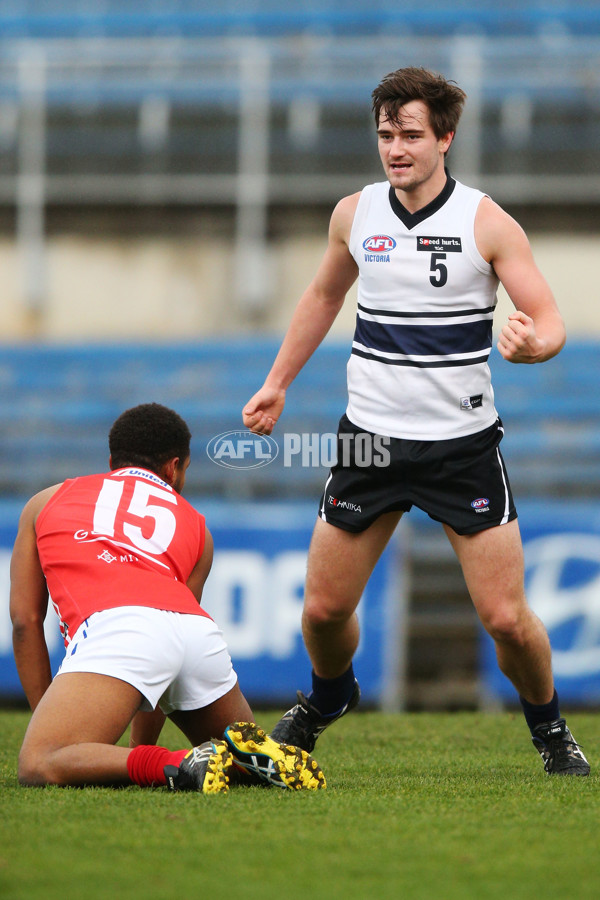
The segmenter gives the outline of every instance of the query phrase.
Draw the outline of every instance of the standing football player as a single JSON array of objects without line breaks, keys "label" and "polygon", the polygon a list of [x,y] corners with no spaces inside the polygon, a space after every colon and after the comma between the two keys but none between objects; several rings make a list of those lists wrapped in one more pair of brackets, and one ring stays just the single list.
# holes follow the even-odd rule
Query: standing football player
[{"label": "standing football player", "polygon": [[360,635],[355,610],[375,564],[402,516],[414,504],[442,524],[457,556],[478,616],[495,643],[499,666],[518,692],[533,741],[549,774],[587,775],[590,767],[560,713],[553,680],[549,639],[542,623],[529,607],[525,595],[522,545],[509,480],[499,446],[504,430],[495,408],[487,361],[492,347],[492,322],[499,280],[516,308],[502,328],[497,348],[508,363],[539,364],[559,353],[565,341],[565,328],[549,286],[535,264],[527,237],[519,225],[486,195],[455,180],[445,166],[466,97],[460,87],[425,69],[409,67],[388,74],[372,93],[380,159],[387,179],[339,201],[331,218],[328,248],[312,282],[303,294],[266,382],[243,409],[244,424],[253,431],[270,434],[282,411],[288,386],[327,334],[354,280],[359,279],[356,329],[347,370],[349,403],[339,426],[339,451],[384,436],[390,465],[365,467],[341,451],[325,486],[309,552],[303,615],[303,636],[312,664],[312,691],[287,713],[271,733],[277,740],[295,743],[310,751],[322,730],[357,705],[360,691],[351,665]]}]

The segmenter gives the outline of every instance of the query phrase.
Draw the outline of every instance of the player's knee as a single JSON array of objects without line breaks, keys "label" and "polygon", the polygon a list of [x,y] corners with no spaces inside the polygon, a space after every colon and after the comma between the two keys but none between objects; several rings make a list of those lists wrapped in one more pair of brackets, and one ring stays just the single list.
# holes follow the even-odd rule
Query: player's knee
[{"label": "player's knee", "polygon": [[22,753],[19,757],[18,766],[18,781],[20,785],[27,786],[39,786],[47,783],[42,771],[43,767],[39,765],[39,761],[31,755]]},{"label": "player's knee", "polygon": [[523,620],[523,616],[516,610],[510,608],[504,609],[500,608],[495,610],[489,615],[482,622],[486,630],[493,640],[502,643],[506,643],[517,644],[524,643],[526,634],[525,624]]},{"label": "player's knee", "polygon": [[303,612],[303,617],[304,623],[314,630],[324,629],[330,626],[343,623],[351,617],[353,610],[349,610],[342,605],[334,605],[324,598],[317,595],[306,599]]},{"label": "player's knee", "polygon": [[41,786],[61,783],[53,777],[49,760],[46,754],[26,749],[22,749],[18,761],[18,781],[20,785],[27,786]]}]

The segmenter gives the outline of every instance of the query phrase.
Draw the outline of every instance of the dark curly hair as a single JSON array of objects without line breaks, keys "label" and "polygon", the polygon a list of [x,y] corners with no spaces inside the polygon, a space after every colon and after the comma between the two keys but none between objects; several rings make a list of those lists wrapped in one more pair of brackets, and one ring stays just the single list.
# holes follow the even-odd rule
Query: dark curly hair
[{"label": "dark curly hair", "polygon": [[397,70],[385,76],[372,93],[372,107],[377,128],[382,110],[391,122],[397,123],[401,107],[411,101],[422,100],[428,107],[430,124],[435,135],[438,140],[450,132],[456,132],[466,97],[465,92],[453,82],[447,80],[442,76],[421,67],[405,67]]},{"label": "dark curly hair", "polygon": [[190,454],[191,433],[185,421],[174,411],[157,403],[147,403],[131,408],[122,413],[113,424],[109,433],[109,448],[113,469],[135,466],[144,467],[158,474],[166,462],[177,457],[183,462]]}]

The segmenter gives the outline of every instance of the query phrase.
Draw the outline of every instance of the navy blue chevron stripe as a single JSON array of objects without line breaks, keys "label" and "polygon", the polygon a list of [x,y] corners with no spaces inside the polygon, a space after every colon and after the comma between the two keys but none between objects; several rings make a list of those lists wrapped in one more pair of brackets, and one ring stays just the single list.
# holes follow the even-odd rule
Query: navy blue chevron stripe
[{"label": "navy blue chevron stripe", "polygon": [[402,359],[392,359],[376,355],[353,347],[350,354],[359,356],[365,359],[370,360],[387,365],[398,366],[422,368],[439,368],[476,365],[487,362],[489,355],[489,351],[482,356],[459,359],[429,361]]},{"label": "navy blue chevron stripe", "polygon": [[451,325],[426,325],[374,322],[357,317],[355,336],[355,341],[371,349],[388,353],[398,353],[410,356],[446,356],[451,354],[470,353],[486,350],[489,354],[492,343],[492,320],[476,321]]},{"label": "navy blue chevron stripe", "polygon": [[363,312],[371,315],[392,317],[399,318],[448,318],[489,314],[494,312],[495,307],[491,306],[483,308],[458,310],[429,312],[408,312],[393,310],[382,310],[365,307],[358,302],[358,309]]}]

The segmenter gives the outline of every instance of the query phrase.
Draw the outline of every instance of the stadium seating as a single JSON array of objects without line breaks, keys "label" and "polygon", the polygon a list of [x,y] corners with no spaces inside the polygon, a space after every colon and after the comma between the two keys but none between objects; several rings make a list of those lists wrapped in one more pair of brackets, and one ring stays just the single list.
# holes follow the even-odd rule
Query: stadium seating
[{"label": "stadium seating", "polygon": [[[181,0],[175,3],[60,0],[42,4],[29,0],[12,0],[0,6],[0,203],[14,202],[14,180],[25,160],[18,147],[29,144],[27,127],[43,128],[45,196],[49,204],[235,202],[242,114],[244,86],[267,104],[269,195],[274,202],[329,202],[345,191],[338,180],[341,173],[367,180],[380,172],[373,151],[373,128],[368,112],[371,90],[383,73],[403,64],[421,64],[456,78],[471,98],[455,147],[463,173],[480,179],[500,202],[536,202],[540,198],[585,202],[597,195],[598,67],[600,8],[596,3],[511,2],[502,4],[463,2],[432,6],[376,0],[372,3],[325,3],[226,2],[218,5]],[[31,117],[17,115],[19,106],[30,104]]]},{"label": "stadium seating", "polygon": [[256,4],[240,2],[215,4],[193,0],[177,0],[168,4],[152,2],[141,4],[135,0],[107,0],[97,3],[82,4],[79,0],[59,0],[41,5],[34,0],[2,4],[0,12],[0,31],[8,37],[109,37],[252,34],[271,37],[297,33],[330,33],[342,35],[363,35],[398,31],[441,36],[468,31],[476,31],[493,36],[537,33],[541,30],[564,29],[573,34],[589,34],[600,29],[600,11],[595,3],[565,2],[558,4],[550,2],[502,3],[461,1],[456,3],[425,5],[377,0],[369,3],[347,0],[343,4],[336,2],[297,2],[288,4],[266,0]]},{"label": "stadium seating", "polygon": [[[319,497],[326,468],[301,465],[298,457],[285,466],[282,451],[273,463],[262,468],[233,470],[213,464],[206,452],[209,441],[217,435],[242,428],[241,408],[261,383],[278,348],[275,341],[240,340],[179,345],[5,346],[0,349],[0,492],[4,497],[25,495],[66,477],[101,469],[107,464],[107,428],[122,410],[138,403],[156,401],[174,407],[188,420],[193,434],[193,463],[188,476],[189,494],[240,499]],[[516,366],[505,363],[494,349],[491,359],[497,404],[508,434],[503,448],[517,497],[591,497],[600,493],[600,345],[590,342],[570,342],[558,357],[541,366]],[[320,348],[288,392],[288,403],[274,436],[282,450],[284,433],[332,434],[345,407],[345,366],[348,343],[327,343]]]},{"label": "stadium seating", "polygon": [[[209,459],[205,449],[213,436],[241,428],[241,407],[260,385],[277,349],[277,341],[240,340],[180,345],[63,346],[29,345],[0,347],[0,497],[16,511],[28,494],[64,478],[106,468],[108,455],[107,430],[121,410],[141,402],[160,401],[178,410],[188,421],[193,432],[192,461],[186,481],[186,496],[201,503],[209,515],[212,500],[312,500],[315,508],[327,474],[324,467],[284,466],[282,452],[273,463],[255,470],[222,468]],[[579,509],[597,505],[600,489],[600,343],[572,341],[557,358],[539,366],[516,366],[505,363],[494,349],[491,357],[497,404],[508,432],[503,447],[520,513],[538,499],[546,512],[553,498],[584,500]],[[410,569],[410,600],[407,626],[407,699],[414,708],[462,708],[480,705],[478,670],[479,627],[457,563],[440,527],[416,509],[407,519],[402,533]],[[275,433],[280,447],[285,433],[332,433],[345,406],[345,366],[349,344],[323,344],[289,390],[287,407]]]}]

